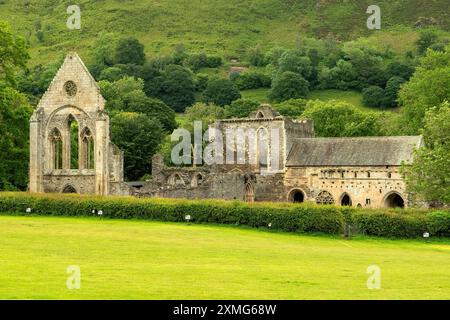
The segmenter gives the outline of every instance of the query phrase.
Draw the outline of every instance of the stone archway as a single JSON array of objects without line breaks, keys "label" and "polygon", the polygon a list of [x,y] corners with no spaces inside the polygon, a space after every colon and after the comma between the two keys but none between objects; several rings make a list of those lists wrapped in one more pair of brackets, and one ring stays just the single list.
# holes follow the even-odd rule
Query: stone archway
[{"label": "stone archway", "polygon": [[396,192],[391,192],[393,193],[389,193],[385,198],[384,202],[384,206],[390,208],[404,208],[405,206],[405,202],[403,198],[400,194]]},{"label": "stone archway", "polygon": [[77,193],[77,191],[74,186],[70,185],[67,185],[63,188],[62,193],[64,193],[68,194],[73,193]]},{"label": "stone archway", "polygon": [[288,195],[288,200],[293,203],[303,203],[305,200],[305,194],[302,190],[298,189],[294,189],[290,191]]},{"label": "stone archway", "polygon": [[340,206],[352,206],[352,201],[350,197],[347,193],[344,193],[341,198],[340,204],[342,205]]}]

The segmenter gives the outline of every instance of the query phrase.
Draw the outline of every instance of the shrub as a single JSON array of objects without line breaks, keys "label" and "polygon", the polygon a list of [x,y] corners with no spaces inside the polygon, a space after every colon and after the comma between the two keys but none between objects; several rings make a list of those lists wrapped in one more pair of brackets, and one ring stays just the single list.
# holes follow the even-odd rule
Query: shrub
[{"label": "shrub", "polygon": [[289,71],[283,73],[272,82],[272,87],[268,95],[270,100],[276,102],[280,102],[291,99],[304,98],[309,94],[309,85],[308,81],[298,74]]},{"label": "shrub", "polygon": [[129,219],[133,218],[151,220],[177,222],[185,222],[185,215],[190,215],[193,223],[212,223],[244,225],[256,228],[266,228],[270,225],[272,229],[291,232],[318,232],[330,234],[341,234],[346,224],[359,233],[375,236],[410,238],[417,238],[422,236],[425,231],[435,236],[450,236],[450,211],[428,211],[408,209],[404,210],[374,209],[357,209],[348,207],[320,206],[311,204],[267,203],[246,203],[237,201],[164,199],[151,198],[143,199],[128,197],[108,197],[50,194],[7,193],[0,193],[0,214],[30,215],[24,211],[28,208],[32,209],[31,215],[76,216],[97,216],[97,210],[103,210],[103,218]]},{"label": "shrub", "polygon": [[385,103],[385,94],[384,90],[380,87],[376,86],[371,86],[363,90],[363,102],[366,106],[370,107],[374,107],[383,108]]},{"label": "shrub", "polygon": [[265,88],[263,87],[269,88],[271,84],[271,79],[268,75],[258,72],[244,72],[244,73],[233,75],[232,80],[240,90],[256,89],[261,88]]},{"label": "shrub", "polygon": [[207,103],[212,103],[221,106],[229,105],[234,101],[242,97],[238,89],[233,82],[227,79],[211,79],[208,83],[206,88],[202,95],[203,102]]}]

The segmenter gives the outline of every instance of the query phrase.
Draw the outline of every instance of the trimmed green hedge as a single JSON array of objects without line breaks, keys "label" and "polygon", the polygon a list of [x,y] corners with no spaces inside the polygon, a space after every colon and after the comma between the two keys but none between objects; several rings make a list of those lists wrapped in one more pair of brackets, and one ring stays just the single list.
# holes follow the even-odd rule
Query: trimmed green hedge
[{"label": "trimmed green hedge", "polygon": [[[237,201],[162,199],[141,199],[130,197],[105,197],[51,194],[45,195],[32,195],[25,193],[0,193],[0,213],[7,214],[69,216],[96,216],[101,209],[104,218],[117,218],[128,219],[132,218],[176,222],[184,222],[186,215],[191,215],[191,223],[211,223],[244,225],[257,228],[268,228],[291,232],[317,232],[331,234],[340,234],[349,229],[357,233],[379,236],[394,237],[421,237],[425,231],[438,236],[450,236],[450,212],[444,211],[402,210],[372,210],[343,207],[309,205],[305,204],[299,205],[284,203],[256,203],[250,204]],[[31,213],[26,212],[26,208],[31,208]]]}]

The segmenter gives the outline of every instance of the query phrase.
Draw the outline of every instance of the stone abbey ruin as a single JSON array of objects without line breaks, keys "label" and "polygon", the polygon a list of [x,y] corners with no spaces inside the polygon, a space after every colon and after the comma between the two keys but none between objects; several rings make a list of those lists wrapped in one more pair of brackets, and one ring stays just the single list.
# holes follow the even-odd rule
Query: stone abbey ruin
[{"label": "stone abbey ruin", "polygon": [[[403,178],[400,172],[401,165],[412,161],[413,151],[423,144],[421,136],[340,138],[315,138],[313,121],[307,120],[294,120],[280,115],[268,105],[263,105],[247,118],[218,120],[212,126],[220,132],[238,128],[256,131],[255,140],[247,139],[245,146],[256,146],[256,163],[246,161],[247,154],[240,155],[245,158],[231,163],[196,166],[170,167],[165,165],[161,155],[155,155],[152,160],[152,180],[143,182],[125,182],[123,176],[123,153],[110,141],[109,118],[104,108],[105,102],[95,81],[77,54],[70,52],[40,102],[30,120],[30,192],[69,193],[108,195],[131,195],[141,197],[155,197],[201,199],[208,198],[245,201],[310,202],[361,207],[406,207],[411,205]],[[276,129],[280,133],[275,142],[269,132]],[[78,161],[71,161],[71,150],[78,152]],[[224,153],[234,142],[224,140]],[[77,139],[70,139],[74,131]]]}]

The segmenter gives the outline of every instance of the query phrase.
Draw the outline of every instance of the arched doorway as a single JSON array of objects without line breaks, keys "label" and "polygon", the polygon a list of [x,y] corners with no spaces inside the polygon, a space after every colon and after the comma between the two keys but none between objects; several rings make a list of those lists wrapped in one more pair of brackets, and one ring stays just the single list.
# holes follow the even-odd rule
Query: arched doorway
[{"label": "arched doorway", "polygon": [[304,194],[301,190],[297,189],[293,189],[289,194],[288,198],[290,202],[295,203],[303,203],[305,199],[305,195]]},{"label": "arched doorway", "polygon": [[346,193],[342,196],[341,201],[341,206],[352,206],[352,202],[350,196]]},{"label": "arched doorway", "polygon": [[254,202],[255,200],[254,188],[252,184],[250,183],[246,183],[245,188],[244,201],[247,202]]},{"label": "arched doorway", "polygon": [[398,193],[394,192],[393,192],[386,197],[384,202],[386,207],[391,208],[404,208],[405,206],[404,200]]},{"label": "arched doorway", "polygon": [[76,189],[71,185],[66,185],[68,186],[65,186],[62,192],[63,193],[69,194],[70,193],[77,193]]}]

